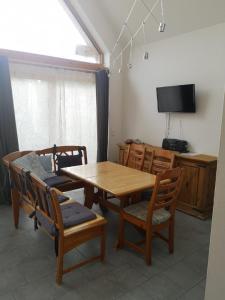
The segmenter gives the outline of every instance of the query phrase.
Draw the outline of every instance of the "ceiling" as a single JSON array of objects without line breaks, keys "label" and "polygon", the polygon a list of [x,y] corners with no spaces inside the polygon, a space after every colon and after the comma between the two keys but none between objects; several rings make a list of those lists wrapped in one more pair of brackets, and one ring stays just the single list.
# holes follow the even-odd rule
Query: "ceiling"
[{"label": "ceiling", "polygon": [[[157,25],[151,16],[146,23],[146,38],[147,42],[150,42],[170,37],[184,33],[211,26],[220,23],[225,22],[225,0],[164,0],[164,10],[166,26],[166,30],[163,34],[158,32],[158,23]],[[135,0],[73,0],[73,4],[78,3],[93,25],[109,49],[112,49],[117,37],[124,22],[134,1]],[[140,0],[138,0],[135,8],[128,24],[131,32],[134,33],[137,29],[148,12],[144,7]],[[157,5],[154,11],[155,16],[159,19],[161,18],[160,11],[160,5]],[[131,38],[128,32],[123,36],[121,45],[123,45]],[[156,0],[144,0],[150,9]],[[138,39],[143,41],[143,34],[140,32]]]}]

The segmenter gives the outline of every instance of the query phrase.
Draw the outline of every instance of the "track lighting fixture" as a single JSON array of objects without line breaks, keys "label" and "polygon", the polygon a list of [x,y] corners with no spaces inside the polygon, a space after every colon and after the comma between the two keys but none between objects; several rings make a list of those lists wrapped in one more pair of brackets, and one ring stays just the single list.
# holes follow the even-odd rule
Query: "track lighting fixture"
[{"label": "track lighting fixture", "polygon": [[147,44],[146,39],[145,26],[145,22],[143,21],[142,25],[143,37],[143,41],[145,50],[144,53],[144,57],[143,55],[144,60],[148,60],[149,58],[149,53],[146,48],[146,42]]},{"label": "track lighting fixture", "polygon": [[166,24],[162,22],[160,22],[159,26],[159,30],[158,28],[159,32],[164,32],[165,30]]},{"label": "track lighting fixture", "polygon": [[164,11],[163,0],[160,1],[161,5],[161,12],[162,20],[159,25],[159,30],[158,28],[159,32],[164,32],[166,27],[165,21],[164,18]]},{"label": "track lighting fixture", "polygon": [[128,68],[128,69],[132,69],[133,65],[132,64],[132,58],[133,44],[133,38],[132,36],[130,43],[130,51],[128,65],[127,64]]},{"label": "track lighting fixture", "polygon": [[[121,30],[112,50],[111,54],[112,56],[119,44],[121,45],[120,40],[126,30],[127,30],[131,37],[131,38],[127,43],[121,50],[119,54],[115,57],[112,64],[112,68],[110,68],[109,74],[109,78],[112,73],[112,71],[114,68],[116,62],[120,59],[120,65],[118,71],[119,75],[122,71],[123,63],[123,53],[126,49],[130,47],[129,56],[127,65],[128,69],[132,69],[133,66],[132,61],[133,44],[134,40],[142,29],[143,32],[144,50],[143,60],[148,60],[149,58],[149,53],[146,47],[147,42],[146,39],[145,24],[149,17],[152,17],[155,22],[158,26],[158,31],[160,32],[164,32],[166,28],[166,24],[164,18],[164,7],[163,0],[156,0],[151,8],[145,3],[145,0],[140,0],[140,1],[148,12],[140,25],[134,33],[132,33],[128,25],[129,20],[134,11],[136,6],[138,2],[138,0],[134,0],[133,5],[132,5],[128,15],[123,24]],[[160,2],[161,10],[161,21],[155,16],[153,12],[155,8],[159,5]]]}]

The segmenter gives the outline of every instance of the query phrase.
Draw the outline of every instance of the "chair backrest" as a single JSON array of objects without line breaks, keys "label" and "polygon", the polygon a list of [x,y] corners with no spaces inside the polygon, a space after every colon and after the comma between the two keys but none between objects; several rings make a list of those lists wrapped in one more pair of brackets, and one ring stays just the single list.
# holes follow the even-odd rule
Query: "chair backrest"
[{"label": "chair backrest", "polygon": [[154,211],[163,208],[167,209],[170,213],[172,217],[173,216],[175,211],[176,205],[176,201],[180,191],[182,182],[183,174],[183,169],[179,168],[176,168],[167,170],[163,173],[156,175],[156,180],[151,198],[149,202],[148,209],[148,213],[147,222],[152,223],[152,218]]},{"label": "chair backrest", "polygon": [[29,173],[29,171],[24,170],[24,169],[12,162],[10,162],[9,165],[9,172],[11,184],[11,187],[12,189],[17,191],[19,197],[18,201],[23,200],[24,200],[33,206],[35,206],[35,204],[33,200],[33,192],[32,188],[27,180],[27,176]]},{"label": "chair backrest", "polygon": [[144,162],[145,150],[145,146],[142,144],[131,144],[129,147],[127,160],[126,165],[127,166],[131,168],[138,169],[138,170],[142,170]]},{"label": "chair backrest", "polygon": [[154,152],[151,169],[151,173],[156,175],[174,167],[175,154],[171,151],[162,149],[155,149]]},{"label": "chair backrest", "polygon": [[33,151],[31,151],[31,150],[29,151],[16,151],[11,153],[7,155],[2,158],[4,165],[9,168],[9,165],[10,163],[18,158],[19,158]]},{"label": "chair backrest", "polygon": [[54,146],[54,147],[43,149],[35,152],[39,155],[52,155],[54,172],[59,172],[61,167],[66,167],[74,165],[83,164],[87,164],[87,150],[85,146]]},{"label": "chair backrest", "polygon": [[62,216],[59,204],[57,199],[57,195],[62,193],[61,192],[55,189],[51,189],[42,181],[34,175],[30,174],[29,180],[30,180],[32,188],[34,192],[34,200],[36,204],[35,206],[36,208],[36,215],[39,221],[43,221],[43,224],[41,224],[48,232],[49,234],[54,236],[55,234],[54,229],[55,231],[55,226],[59,231],[63,231],[63,225]]},{"label": "chair backrest", "polygon": [[151,173],[152,165],[154,154],[154,150],[150,147],[146,146],[145,149],[144,161],[143,168],[142,170],[146,172]]}]

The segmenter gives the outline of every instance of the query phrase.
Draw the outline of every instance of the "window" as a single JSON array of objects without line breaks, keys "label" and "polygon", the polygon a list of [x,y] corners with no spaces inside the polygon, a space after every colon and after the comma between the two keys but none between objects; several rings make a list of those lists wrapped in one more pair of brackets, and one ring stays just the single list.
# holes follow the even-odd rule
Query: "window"
[{"label": "window", "polygon": [[15,64],[11,64],[10,66],[13,95],[17,129],[20,150],[35,150],[53,146],[53,144],[62,145],[82,145],[87,147],[88,162],[96,162],[97,148],[96,94],[95,75],[92,73],[88,73],[52,68]]},{"label": "window", "polygon": [[93,45],[84,32],[81,27],[72,15],[71,16],[62,0],[0,0],[0,48],[5,49],[19,51],[36,54],[46,55],[54,57],[76,60],[94,63],[100,63],[100,54]]}]

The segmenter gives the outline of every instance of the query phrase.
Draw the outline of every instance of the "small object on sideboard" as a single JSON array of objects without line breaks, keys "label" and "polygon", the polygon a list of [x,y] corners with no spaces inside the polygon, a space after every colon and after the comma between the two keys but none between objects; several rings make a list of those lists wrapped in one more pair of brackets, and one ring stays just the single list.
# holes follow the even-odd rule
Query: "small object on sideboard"
[{"label": "small object on sideboard", "polygon": [[139,139],[127,139],[126,141],[125,139],[125,144],[133,144],[131,143],[138,144],[142,144],[142,141]]},{"label": "small object on sideboard", "polygon": [[162,144],[162,148],[168,150],[177,151],[181,153],[185,153],[189,152],[188,147],[188,142],[184,140],[175,139],[165,138],[164,137]]}]

